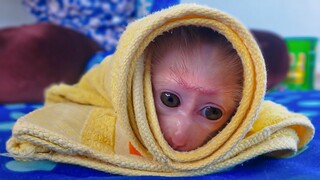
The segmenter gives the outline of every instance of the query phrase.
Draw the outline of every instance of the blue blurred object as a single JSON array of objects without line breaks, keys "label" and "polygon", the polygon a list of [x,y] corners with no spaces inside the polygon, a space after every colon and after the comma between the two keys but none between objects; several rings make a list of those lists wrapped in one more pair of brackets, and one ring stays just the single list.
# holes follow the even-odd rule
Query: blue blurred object
[{"label": "blue blurred object", "polygon": [[93,57],[91,58],[90,59],[87,64],[85,68],[85,71],[87,71],[93,67],[94,66],[100,63],[103,59],[109,55],[110,55],[114,52],[112,51],[100,51],[102,52],[95,53]]},{"label": "blue blurred object", "polygon": [[[5,143],[7,139],[11,136],[11,129],[17,118],[42,106],[42,104],[12,104],[6,105],[0,105],[0,155],[0,175],[0,179],[72,179],[77,178],[84,179],[84,178],[93,179],[165,179],[162,177],[138,176],[134,177],[122,176],[106,173],[91,169],[75,165],[58,163],[47,161],[20,162],[6,156]],[[320,136],[317,132],[314,138],[306,148],[302,150],[302,153],[294,157],[283,159],[278,159],[265,156],[260,156],[229,169],[222,172],[196,177],[202,179],[257,179],[261,180],[278,179],[316,179],[320,177]],[[316,129],[320,127],[320,91],[283,91],[281,92],[274,92],[267,94],[265,99],[274,101],[285,106],[290,110],[296,112],[301,113],[309,117]],[[173,178],[176,179],[186,179],[184,178]]]},{"label": "blue blurred object", "polygon": [[172,6],[176,4],[179,4],[180,0],[154,0],[152,5],[151,12],[152,13],[168,7]]},{"label": "blue blurred object", "polygon": [[[179,0],[161,0],[163,1],[157,0],[138,0],[136,3],[136,8],[135,18],[140,18],[147,15],[160,10],[174,5],[179,3]],[[107,56],[113,54],[113,53],[115,50],[115,46],[111,47],[110,45],[109,48],[102,52],[97,53],[89,60],[85,69],[86,71],[88,70],[97,64],[98,64]],[[119,32],[119,35],[116,37],[120,37],[120,36],[122,32]],[[104,40],[108,41],[107,39]]]},{"label": "blue blurred object", "polygon": [[84,0],[57,0],[53,1],[43,0],[23,0],[24,5],[29,9],[30,13],[34,15],[39,22],[48,22],[67,27],[80,32],[97,42],[101,47],[107,51],[114,50],[120,36],[129,22],[133,21],[135,18],[135,2],[126,0],[115,0],[111,1],[99,0],[92,1]]}]

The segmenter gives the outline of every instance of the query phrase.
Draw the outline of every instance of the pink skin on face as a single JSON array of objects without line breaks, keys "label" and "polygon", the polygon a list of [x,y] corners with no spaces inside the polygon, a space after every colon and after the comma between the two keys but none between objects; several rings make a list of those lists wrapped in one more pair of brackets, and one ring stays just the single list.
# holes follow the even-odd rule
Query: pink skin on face
[{"label": "pink skin on face", "polygon": [[[230,88],[234,88],[234,81],[230,75],[230,72],[226,72],[216,61],[220,60],[213,46],[209,44],[203,44],[198,49],[186,54],[176,50],[170,50],[154,65],[152,77],[153,91],[154,99],[160,127],[165,139],[172,148],[178,151],[189,151],[201,146],[208,141],[210,137],[214,136],[227,122],[233,114],[236,108],[233,95],[230,91]],[[161,95],[164,92],[168,92],[177,96],[180,102],[177,107],[169,107],[162,102]],[[204,107],[212,107],[217,108],[222,112],[222,116],[215,120],[209,120],[204,113]],[[179,62],[185,61],[183,66]]]}]

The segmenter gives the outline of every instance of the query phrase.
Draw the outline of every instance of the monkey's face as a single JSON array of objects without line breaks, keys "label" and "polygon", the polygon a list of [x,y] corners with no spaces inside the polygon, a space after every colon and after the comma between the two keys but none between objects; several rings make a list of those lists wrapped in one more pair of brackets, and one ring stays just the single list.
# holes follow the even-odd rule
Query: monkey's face
[{"label": "monkey's face", "polygon": [[193,150],[203,145],[215,135],[224,127],[235,111],[236,107],[231,89],[234,83],[229,71],[223,70],[223,66],[218,65],[210,62],[219,60],[212,57],[217,57],[213,51],[213,47],[209,45],[204,45],[196,51],[198,53],[190,53],[184,54],[179,51],[173,50],[168,52],[162,57],[161,62],[154,65],[152,76],[153,94],[155,102],[155,106],[159,122],[160,127],[165,139],[172,148],[178,151],[188,151]]}]

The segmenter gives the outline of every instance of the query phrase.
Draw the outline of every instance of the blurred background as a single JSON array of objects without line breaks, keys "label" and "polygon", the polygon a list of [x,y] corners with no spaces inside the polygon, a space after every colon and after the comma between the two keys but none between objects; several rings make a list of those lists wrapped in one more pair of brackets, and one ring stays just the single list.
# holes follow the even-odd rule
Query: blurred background
[{"label": "blurred background", "polygon": [[309,0],[305,1],[295,0],[240,0],[242,1],[234,0],[196,0],[181,0],[181,3],[197,3],[219,9],[234,16],[248,27],[254,29],[265,30],[273,32],[282,37],[286,42],[291,55],[291,65],[286,82],[288,85],[282,88],[288,87],[292,89],[320,89],[320,50],[319,46],[316,46],[317,40],[320,36],[320,13],[319,9],[320,5],[320,1],[316,0]]},{"label": "blurred background", "polygon": [[[258,0],[254,1],[250,0],[223,0],[180,0],[180,3],[195,3],[216,8],[228,13],[235,17],[252,30],[264,31],[269,32],[281,38],[287,47],[289,60],[290,62],[288,69],[284,68],[279,70],[286,74],[286,78],[275,86],[272,86],[272,90],[284,90],[288,89],[295,90],[299,90],[320,89],[320,48],[317,46],[320,35],[320,13],[319,9],[320,5],[320,0],[309,0],[305,1],[297,0]],[[40,19],[30,12],[22,3],[22,0],[0,0],[0,28],[23,25],[24,24],[32,24]],[[179,3],[179,0],[174,0],[171,4]]]},{"label": "blurred background", "polygon": [[[318,45],[320,36],[320,0],[172,0],[0,0],[0,153],[6,152],[5,143],[11,135],[11,130],[16,120],[28,113],[43,106],[43,100],[44,90],[50,85],[62,82],[69,84],[75,84],[83,74],[92,67],[102,61],[104,57],[113,53],[119,39],[127,24],[137,19],[164,8],[180,3],[195,3],[219,9],[235,17],[250,29],[257,41],[265,60],[268,73],[268,92],[265,99],[284,105],[291,111],[303,114],[308,117],[317,128],[319,127],[320,111],[320,50]],[[316,179],[319,175],[319,152],[320,141],[318,132],[309,146],[301,150],[302,154],[294,158],[280,160],[267,157],[258,158],[240,165],[231,170],[215,174],[213,178],[230,179],[235,179],[242,176],[248,179],[270,179],[274,177],[278,179]],[[49,162],[20,162],[0,155],[0,179],[42,179],[46,177],[50,179],[98,178],[106,178],[114,176],[78,166]]]}]

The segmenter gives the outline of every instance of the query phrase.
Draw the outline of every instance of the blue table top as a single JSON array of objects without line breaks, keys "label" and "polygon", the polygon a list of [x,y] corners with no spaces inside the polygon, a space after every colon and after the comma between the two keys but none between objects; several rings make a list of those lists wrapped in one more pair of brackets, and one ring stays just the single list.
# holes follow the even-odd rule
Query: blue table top
[{"label": "blue table top", "polygon": [[[16,119],[37,108],[41,107],[43,104],[10,104],[6,105],[0,105],[0,179],[62,179],[80,178],[93,179],[99,179],[103,178],[114,179],[148,179],[151,177],[129,177],[110,174],[83,167],[75,165],[66,164],[44,161],[20,162],[6,156],[5,144],[11,133],[11,129]],[[294,157],[282,159],[278,159],[269,157],[261,156],[248,161],[225,171],[204,176],[196,177],[202,179],[214,178],[217,179],[280,179],[315,179],[320,176],[320,138],[317,131],[314,138],[309,144],[302,153]],[[303,114],[309,117],[316,129],[320,127],[320,91],[285,91],[283,92],[276,92],[268,93],[265,98],[286,106],[289,110]],[[153,177],[159,179],[163,177]]]}]

